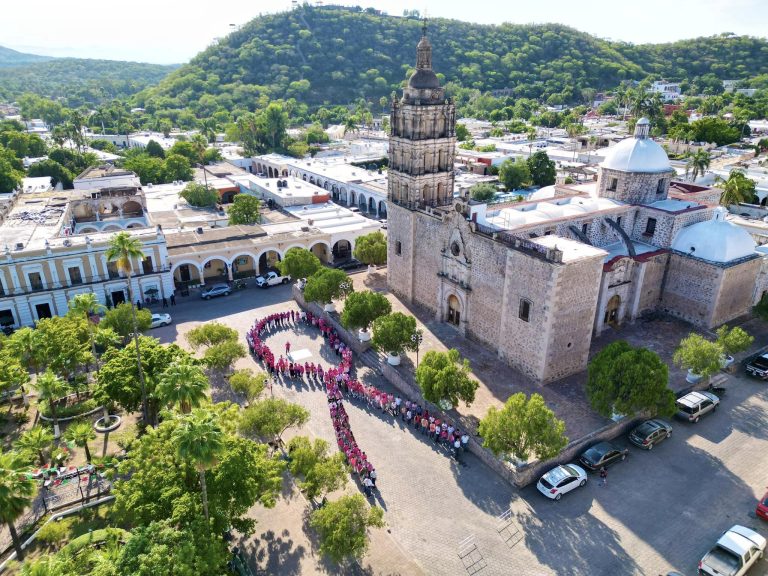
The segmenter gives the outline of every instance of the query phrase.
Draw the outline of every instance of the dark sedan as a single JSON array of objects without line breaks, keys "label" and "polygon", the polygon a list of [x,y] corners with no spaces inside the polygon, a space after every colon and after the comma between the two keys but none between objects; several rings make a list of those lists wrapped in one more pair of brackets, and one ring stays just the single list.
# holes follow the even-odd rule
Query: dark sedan
[{"label": "dark sedan", "polygon": [[617,462],[624,460],[628,453],[628,449],[622,449],[609,442],[601,442],[587,449],[579,458],[579,462],[588,469],[592,471],[598,470],[603,466],[607,467]]},{"label": "dark sedan", "polygon": [[653,446],[672,435],[672,426],[662,420],[652,419],[644,422],[635,428],[629,435],[629,440],[637,446],[644,449],[651,450]]},{"label": "dark sedan", "polygon": [[356,259],[352,258],[341,262],[334,265],[335,268],[340,270],[347,271],[355,270],[361,268],[365,266],[365,264]]}]

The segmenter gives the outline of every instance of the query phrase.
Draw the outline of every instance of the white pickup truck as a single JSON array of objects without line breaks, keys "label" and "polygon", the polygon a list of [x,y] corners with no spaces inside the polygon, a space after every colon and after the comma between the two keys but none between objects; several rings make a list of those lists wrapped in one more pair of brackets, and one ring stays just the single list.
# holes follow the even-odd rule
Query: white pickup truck
[{"label": "white pickup truck", "polygon": [[290,276],[281,276],[277,273],[273,271],[269,271],[266,275],[261,275],[256,278],[256,283],[258,287],[263,288],[268,288],[271,286],[282,284],[288,284],[291,280]]},{"label": "white pickup truck", "polygon": [[705,555],[699,563],[698,569],[700,575],[717,576],[743,576],[762,557],[766,547],[766,539],[755,531],[740,525],[734,525],[720,537],[713,549]]}]

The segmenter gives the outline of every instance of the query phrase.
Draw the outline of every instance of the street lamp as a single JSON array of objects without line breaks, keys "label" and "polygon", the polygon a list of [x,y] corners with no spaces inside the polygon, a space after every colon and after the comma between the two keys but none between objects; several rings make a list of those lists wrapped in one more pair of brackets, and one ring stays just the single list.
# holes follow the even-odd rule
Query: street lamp
[{"label": "street lamp", "polygon": [[352,284],[348,281],[344,281],[338,285],[342,294],[346,296],[346,295],[351,288],[352,288]]},{"label": "street lamp", "polygon": [[419,349],[421,344],[423,340],[423,334],[421,330],[416,330],[411,336],[411,341],[416,352],[416,367],[418,367],[419,361]]}]

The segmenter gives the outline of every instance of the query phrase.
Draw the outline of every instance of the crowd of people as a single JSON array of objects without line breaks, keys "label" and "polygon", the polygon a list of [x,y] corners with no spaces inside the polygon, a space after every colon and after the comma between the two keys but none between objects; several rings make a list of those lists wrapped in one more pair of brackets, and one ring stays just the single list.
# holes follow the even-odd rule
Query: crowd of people
[{"label": "crowd of people", "polygon": [[[343,403],[343,393],[348,391],[351,386],[359,386],[359,382],[351,377],[352,365],[352,350],[343,343],[334,328],[328,325],[323,318],[317,317],[310,313],[291,310],[273,314],[256,321],[246,337],[250,352],[263,364],[268,372],[275,377],[279,374],[284,377],[313,380],[324,387],[327,396],[330,415],[339,449],[344,455],[353,474],[358,476],[366,494],[370,496],[376,485],[376,470],[368,460],[366,453],[359,448],[351,429],[348,416]],[[294,362],[290,354],[291,345],[289,341],[285,345],[285,356],[281,355],[276,359],[273,352],[263,339],[273,332],[300,323],[304,323],[318,328],[341,361],[335,366],[324,369],[320,363]]]}]

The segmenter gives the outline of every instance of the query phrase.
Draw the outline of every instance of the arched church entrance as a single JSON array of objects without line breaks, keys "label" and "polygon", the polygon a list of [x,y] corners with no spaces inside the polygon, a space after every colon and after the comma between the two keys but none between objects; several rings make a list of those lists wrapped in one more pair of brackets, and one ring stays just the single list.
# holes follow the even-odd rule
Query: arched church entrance
[{"label": "arched church entrance", "polygon": [[460,322],[461,312],[461,307],[460,303],[458,299],[455,295],[450,295],[447,302],[448,306],[446,321],[451,324],[458,326]]},{"label": "arched church entrance", "polygon": [[609,298],[604,317],[604,323],[612,326],[617,327],[619,323],[619,311],[621,303],[621,297],[617,294]]}]

